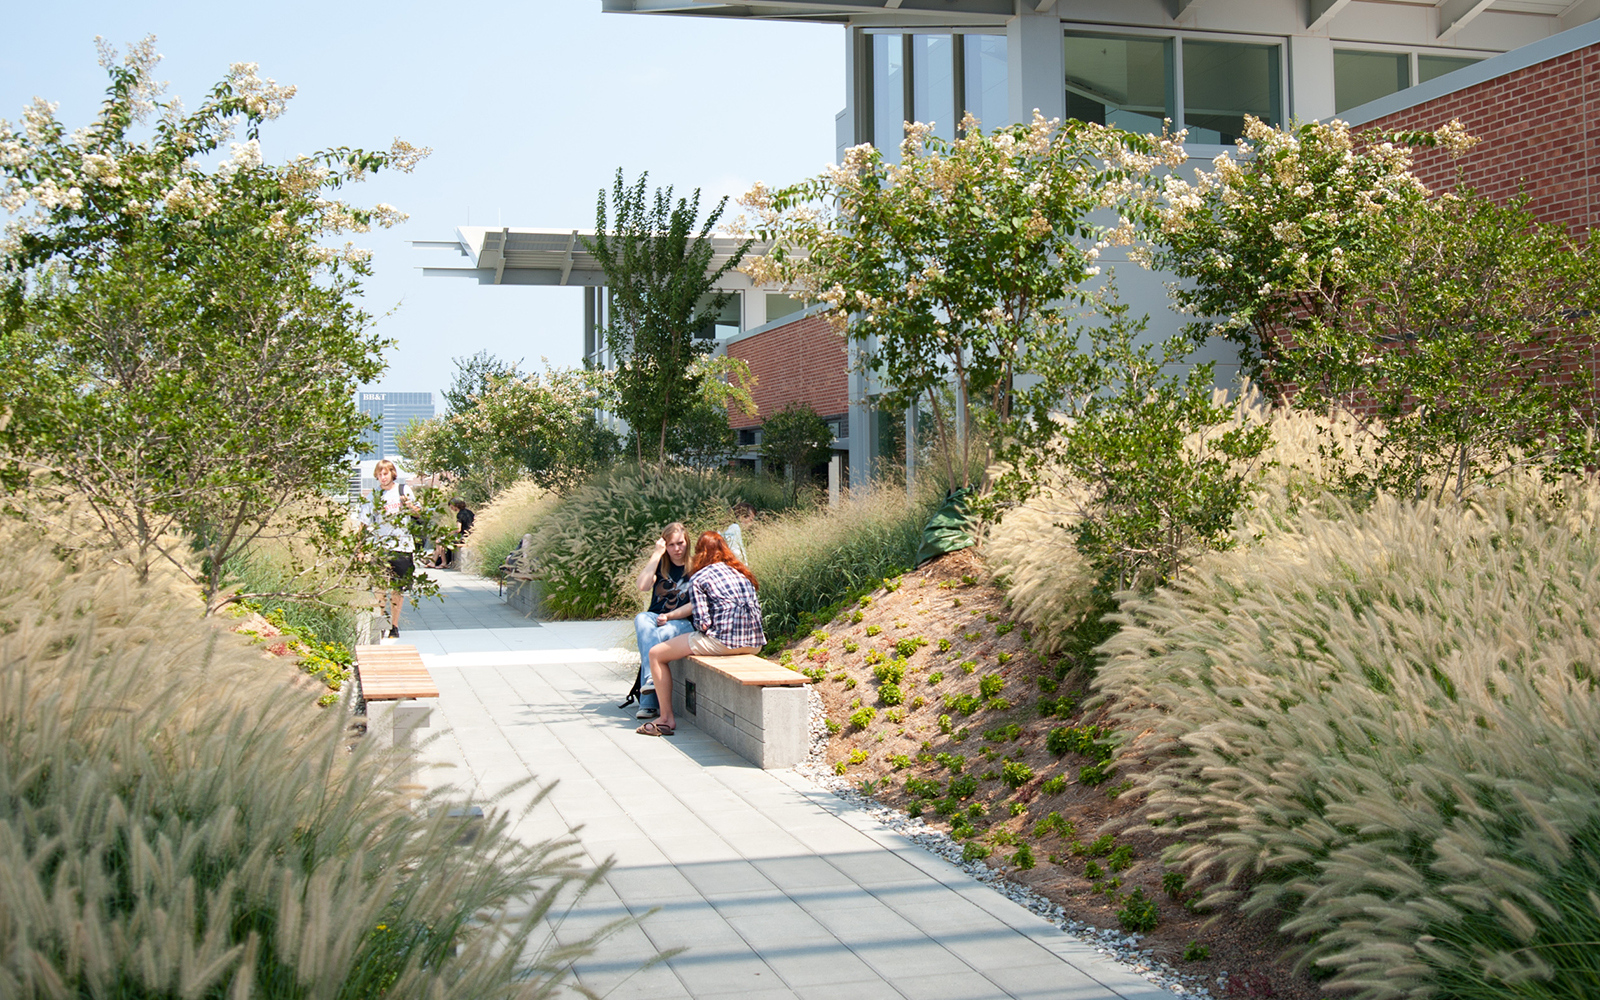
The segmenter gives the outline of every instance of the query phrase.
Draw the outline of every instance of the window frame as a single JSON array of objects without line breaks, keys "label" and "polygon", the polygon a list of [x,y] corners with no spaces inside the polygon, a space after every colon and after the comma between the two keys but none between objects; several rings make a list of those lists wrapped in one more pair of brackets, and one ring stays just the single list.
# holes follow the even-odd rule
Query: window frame
[{"label": "window frame", "polygon": [[[1171,84],[1174,102],[1173,131],[1186,128],[1183,41],[1218,42],[1277,47],[1277,90],[1280,106],[1277,110],[1283,125],[1291,118],[1290,66],[1288,37],[1283,35],[1208,31],[1178,28],[1153,28],[1137,26],[1062,20],[1063,38],[1066,32],[1131,37],[1140,36],[1173,40],[1172,79]],[[1232,147],[1217,143],[1187,143],[1188,146],[1220,150]]]},{"label": "window frame", "polygon": [[901,102],[906,122],[918,121],[915,94],[916,67],[914,36],[940,35],[951,36],[951,75],[955,136],[961,136],[960,123],[968,110],[966,90],[966,48],[964,40],[967,36],[1007,37],[1005,31],[987,30],[972,30],[972,26],[917,26],[913,27],[875,27],[858,29],[856,76],[856,142],[877,144],[874,38],[880,36],[899,36],[902,41],[901,55],[903,70]]}]

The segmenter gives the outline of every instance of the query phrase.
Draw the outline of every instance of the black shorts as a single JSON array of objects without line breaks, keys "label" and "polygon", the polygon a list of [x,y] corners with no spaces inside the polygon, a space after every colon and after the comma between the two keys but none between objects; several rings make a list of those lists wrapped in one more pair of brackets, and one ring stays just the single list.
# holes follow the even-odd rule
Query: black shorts
[{"label": "black shorts", "polygon": [[395,585],[394,589],[405,590],[409,588],[410,578],[414,570],[413,554],[400,552],[391,554],[389,560],[390,579]]}]

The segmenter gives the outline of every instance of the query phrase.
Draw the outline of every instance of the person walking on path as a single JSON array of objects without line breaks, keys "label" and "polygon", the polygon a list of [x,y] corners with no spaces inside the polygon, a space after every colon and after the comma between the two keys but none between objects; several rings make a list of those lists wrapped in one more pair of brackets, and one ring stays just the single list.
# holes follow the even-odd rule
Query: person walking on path
[{"label": "person walking on path", "polygon": [[379,608],[387,612],[390,625],[387,638],[399,638],[399,622],[404,595],[414,571],[414,543],[407,516],[420,513],[421,509],[405,485],[399,482],[397,466],[385,458],[376,464],[374,470],[381,492],[362,511],[360,520],[375,537],[387,554],[389,579],[393,586],[377,593]]},{"label": "person walking on path", "polygon": [[635,686],[640,706],[635,718],[652,719],[659,715],[659,701],[650,672],[649,653],[654,646],[691,630],[688,568],[689,548],[684,525],[674,521],[663,529],[650,557],[638,576],[638,590],[650,593],[649,608],[635,617],[637,644],[641,659],[640,675]]},{"label": "person walking on path", "polygon": [[650,650],[649,659],[655,689],[668,695],[660,704],[660,719],[640,726],[636,732],[649,736],[671,736],[675,732],[670,662],[692,654],[704,656],[752,654],[766,644],[755,576],[732,552],[721,535],[709,530],[696,540],[690,575],[691,619],[695,631],[658,643]]}]

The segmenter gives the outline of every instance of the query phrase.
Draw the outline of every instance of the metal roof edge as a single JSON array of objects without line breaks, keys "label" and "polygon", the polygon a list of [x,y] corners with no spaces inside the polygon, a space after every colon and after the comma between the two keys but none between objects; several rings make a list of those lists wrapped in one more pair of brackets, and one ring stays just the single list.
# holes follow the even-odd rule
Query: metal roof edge
[{"label": "metal roof edge", "polygon": [[1350,109],[1334,116],[1352,126],[1359,126],[1511,73],[1570,53],[1600,42],[1600,20],[1595,20],[1443,75],[1432,80]]},{"label": "metal roof edge", "polygon": [[719,340],[718,344],[719,348],[745,340],[795,322],[819,313],[827,309],[827,304],[818,302],[806,307],[797,313],[793,313]]}]

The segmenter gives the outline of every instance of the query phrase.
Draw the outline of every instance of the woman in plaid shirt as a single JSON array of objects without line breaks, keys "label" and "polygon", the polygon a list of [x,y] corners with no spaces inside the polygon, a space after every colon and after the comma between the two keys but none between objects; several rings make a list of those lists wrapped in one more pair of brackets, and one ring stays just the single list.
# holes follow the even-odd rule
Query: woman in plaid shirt
[{"label": "woman in plaid shirt", "polygon": [[676,721],[672,710],[670,662],[691,655],[733,655],[754,653],[766,644],[755,577],[746,565],[735,556],[720,533],[707,530],[696,542],[690,581],[693,631],[657,644],[649,652],[650,668],[655,689],[662,693],[659,719],[641,726],[635,731],[648,736],[673,736]]}]

